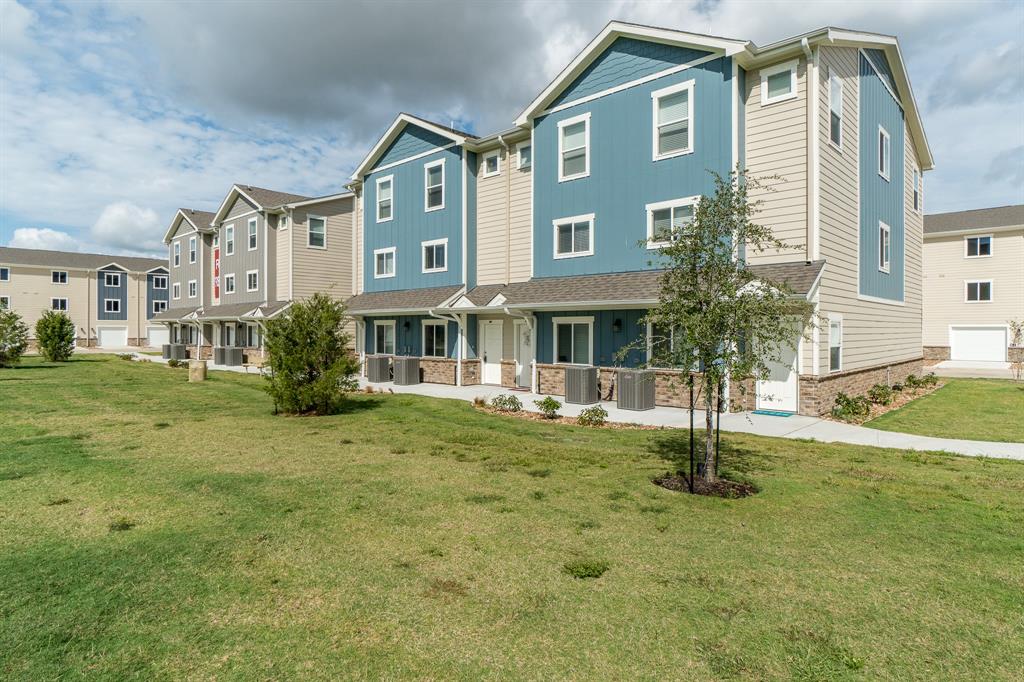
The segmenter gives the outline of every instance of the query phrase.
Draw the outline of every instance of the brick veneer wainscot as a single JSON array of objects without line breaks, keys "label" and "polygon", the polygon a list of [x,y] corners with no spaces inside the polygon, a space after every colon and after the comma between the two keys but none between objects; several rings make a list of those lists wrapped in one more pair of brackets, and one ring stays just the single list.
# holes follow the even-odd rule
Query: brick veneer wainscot
[{"label": "brick veneer wainscot", "polygon": [[819,377],[804,375],[800,376],[799,395],[799,413],[804,415],[819,416],[831,413],[837,393],[842,392],[852,396],[865,394],[874,384],[884,384],[903,383],[910,374],[921,375],[923,368],[923,357],[908,361],[842,372]]}]

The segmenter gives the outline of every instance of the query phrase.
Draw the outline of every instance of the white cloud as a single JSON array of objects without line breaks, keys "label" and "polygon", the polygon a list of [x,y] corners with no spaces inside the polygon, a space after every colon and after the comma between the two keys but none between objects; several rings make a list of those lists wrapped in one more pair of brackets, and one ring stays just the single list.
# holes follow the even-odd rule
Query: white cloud
[{"label": "white cloud", "polygon": [[91,230],[92,239],[100,246],[141,252],[160,251],[162,247],[160,219],[155,210],[141,208],[128,201],[122,201],[105,206]]},{"label": "white cloud", "polygon": [[78,240],[66,232],[45,228],[19,228],[14,231],[13,236],[9,241],[8,246],[18,248],[69,251],[80,251]]}]

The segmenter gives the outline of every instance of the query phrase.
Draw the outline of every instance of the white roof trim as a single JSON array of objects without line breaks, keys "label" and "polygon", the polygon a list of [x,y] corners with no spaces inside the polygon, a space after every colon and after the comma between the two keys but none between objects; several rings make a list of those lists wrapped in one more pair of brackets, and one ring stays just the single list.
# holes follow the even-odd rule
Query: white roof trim
[{"label": "white roof trim", "polygon": [[337,194],[284,204],[272,208],[285,208],[292,209],[298,207],[316,204],[346,198],[353,197],[354,193],[350,191],[346,191]]},{"label": "white roof trim", "polygon": [[100,267],[96,268],[97,271],[106,269],[114,266],[122,270],[127,273],[132,271],[128,268],[115,261],[111,261],[111,262],[104,265]]},{"label": "white roof trim", "polygon": [[466,142],[467,138],[432,123],[406,113],[400,113],[384,134],[360,163],[352,175],[351,180],[360,180],[372,164],[388,145],[395,140],[406,125],[412,124],[448,138],[456,144],[462,144]]},{"label": "white roof trim", "polygon": [[264,207],[243,191],[239,185],[234,184],[215,214],[211,224],[214,225],[222,220],[232,198],[234,197],[241,196],[255,206],[257,211],[264,210]]},{"label": "white roof trim", "polygon": [[180,223],[179,217],[191,226],[192,230],[198,232],[199,228],[189,219],[187,215],[182,209],[178,209],[173,218],[170,225],[165,233],[162,243],[169,244]]}]

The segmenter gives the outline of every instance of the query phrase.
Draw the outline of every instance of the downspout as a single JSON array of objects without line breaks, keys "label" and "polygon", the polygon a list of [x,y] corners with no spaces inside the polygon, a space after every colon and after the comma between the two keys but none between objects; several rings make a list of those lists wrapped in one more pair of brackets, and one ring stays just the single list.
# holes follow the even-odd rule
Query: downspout
[{"label": "downspout", "polygon": [[458,331],[456,347],[456,386],[462,386],[462,339],[463,337],[462,324],[459,318],[453,314],[448,315],[440,313],[433,309],[428,309],[427,312],[429,316],[449,322],[455,322],[457,326]]},{"label": "downspout", "polygon": [[510,280],[510,256],[511,234],[510,200],[511,160],[511,148],[500,133],[497,139],[506,152],[505,197],[505,229],[506,233],[505,238],[505,273],[503,283],[508,284]]},{"label": "downspout", "polygon": [[[537,393],[538,373],[537,375],[536,360],[537,344],[535,328],[536,318],[531,314],[519,311],[514,311],[507,306],[503,306],[503,310],[505,314],[511,317],[517,317],[524,320],[530,330],[532,342],[531,341],[532,356],[530,360],[531,393]],[[515,343],[518,344],[518,338]]]},{"label": "downspout", "polygon": [[816,260],[817,247],[816,240],[818,177],[818,110],[819,92],[817,55],[810,47],[807,37],[801,39],[801,47],[806,59],[806,88],[807,92],[806,113],[807,138],[806,151],[806,162],[807,178],[805,251],[807,260]]}]

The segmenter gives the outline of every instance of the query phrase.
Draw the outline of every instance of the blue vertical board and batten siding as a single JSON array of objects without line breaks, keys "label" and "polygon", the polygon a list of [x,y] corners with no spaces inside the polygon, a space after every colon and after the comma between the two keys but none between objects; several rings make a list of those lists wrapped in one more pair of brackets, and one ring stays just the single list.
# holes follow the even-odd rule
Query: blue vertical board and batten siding
[{"label": "blue vertical board and batten siding", "polygon": [[[904,111],[862,53],[859,57],[859,87],[860,221],[859,250],[859,290],[861,295],[900,302],[904,300],[905,235],[904,230],[904,162],[905,138]],[[880,125],[889,133],[891,142],[890,177],[888,181],[879,174],[879,129]],[[879,220],[890,226],[890,268],[888,274],[879,270]]]},{"label": "blue vertical board and batten siding", "polygon": [[[437,151],[382,170],[372,170],[364,176],[364,291],[373,292],[449,286],[462,283],[462,147],[439,148],[452,143],[448,139],[413,125],[407,125],[378,162],[377,167],[432,149]],[[424,205],[425,182],[424,165],[444,158],[444,208],[427,212]],[[447,271],[439,273],[422,273],[421,242],[448,238],[447,253]],[[377,223],[376,179],[392,175],[392,220]],[[396,247],[395,277],[375,278],[374,250]]]},{"label": "blue vertical board and batten siding", "polygon": [[[544,364],[554,363],[554,317],[593,317],[593,353],[592,364],[604,367],[622,366],[627,367],[637,367],[646,360],[646,348],[636,346],[646,340],[646,325],[641,321],[648,311],[643,309],[589,311],[573,310],[558,312],[540,312],[536,314],[536,344],[537,362]],[[615,320],[621,321],[621,331],[613,331]],[[631,348],[623,359],[618,354],[627,347]]]},{"label": "blue vertical board and batten siding", "polygon": [[[375,328],[374,321],[389,320],[395,321],[395,355],[406,356],[421,356],[423,351],[422,342],[422,321],[427,320],[437,322],[442,322],[438,318],[422,315],[401,315],[397,316],[383,316],[375,318],[365,317],[365,347],[368,353],[375,352]],[[455,358],[458,335],[458,327],[455,322],[447,321],[446,350],[447,358]],[[404,327],[408,323],[408,330]]]},{"label": "blue vertical board and batten siding", "polygon": [[[714,184],[710,170],[725,176],[732,166],[732,58],[722,57],[534,119],[534,277],[546,277],[634,271],[657,267],[653,261],[656,254],[639,243],[646,238],[646,204],[691,196],[713,194]],[[662,160],[653,161],[653,92],[669,86],[694,80],[693,122],[691,126],[694,152]],[[558,182],[558,122],[590,112],[590,176],[574,180]],[[591,213],[595,214],[592,241],[594,255],[554,260],[552,220]],[[629,71],[616,71],[624,83],[666,68],[666,59],[643,58],[634,54]],[[676,51],[675,63],[685,63],[705,53],[656,44],[661,53]],[[594,88],[585,80],[575,84],[575,93],[588,92]],[[614,84],[616,79],[605,77],[600,82],[605,85]],[[591,79],[605,72],[597,68],[590,75]]]},{"label": "blue vertical board and batten siding", "polygon": [[[128,320],[127,300],[128,282],[128,272],[114,267],[102,269],[97,272],[97,320]],[[119,313],[105,313],[105,299],[116,299],[120,301]],[[118,287],[110,287],[105,284],[105,276],[107,272],[120,274]]]},{"label": "blue vertical board and batten siding", "polygon": [[[146,319],[150,319],[154,316],[153,305],[154,301],[163,301],[169,303],[169,299],[170,281],[166,270],[160,270],[147,274],[146,293]],[[163,277],[167,280],[167,287],[163,289],[158,289],[154,288],[154,278],[158,276]]]}]

